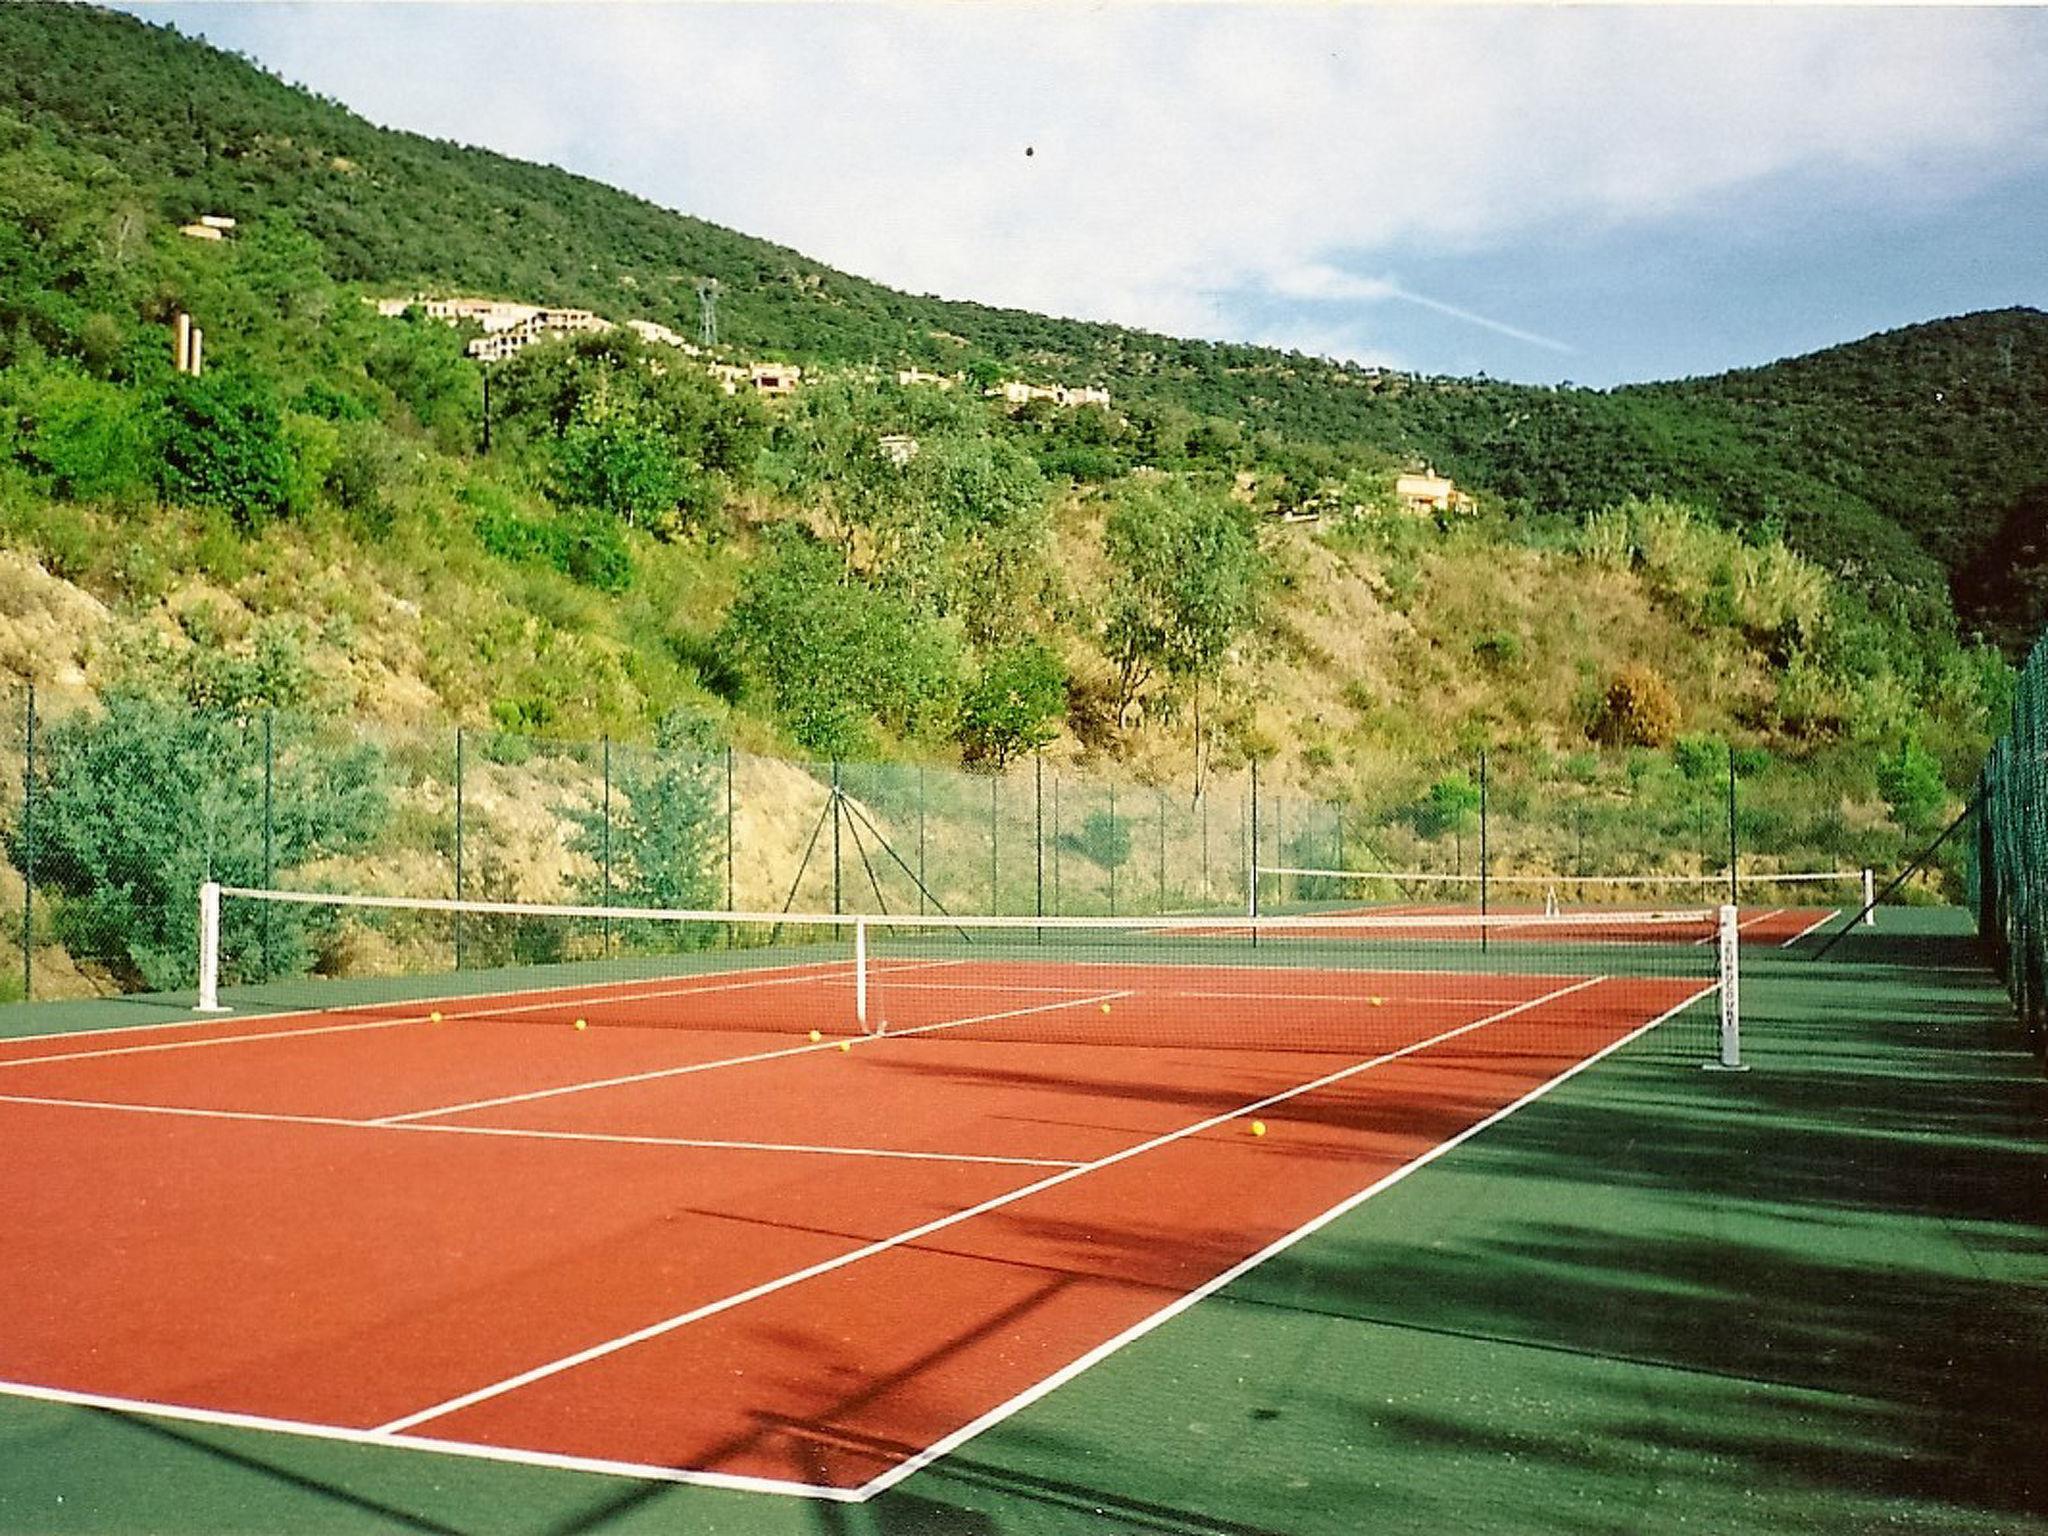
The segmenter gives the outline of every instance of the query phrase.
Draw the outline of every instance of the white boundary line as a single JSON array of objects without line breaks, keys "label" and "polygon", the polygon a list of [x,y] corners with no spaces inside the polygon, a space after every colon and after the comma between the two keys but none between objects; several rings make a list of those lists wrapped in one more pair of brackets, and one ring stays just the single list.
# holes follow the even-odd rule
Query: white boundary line
[{"label": "white boundary line", "polygon": [[1054,1391],[1119,1350],[1157,1328],[1270,1259],[1317,1232],[1409,1176],[1707,996],[1717,988],[1711,984],[1457,1134],[1434,1145],[1358,1193],[1347,1198],[1020,1393],[856,1489],[858,1502],[869,1500]]},{"label": "white boundary line", "polygon": [[616,1353],[806,1281],[913,1242],[1044,1191],[1242,1117],[1338,1083],[1388,1063],[1605,981],[1607,977],[1591,977],[1424,1039],[1154,1137],[959,1210],[624,1334],[387,1422],[375,1432],[395,1435]]},{"label": "white boundary line", "polygon": [[1830,911],[1825,913],[1805,928],[1779,944],[1781,949],[1792,947],[1840,915],[1838,911]]},{"label": "white boundary line", "polygon": [[484,1444],[413,1436],[394,1437],[370,1431],[248,1413],[162,1404],[146,1399],[92,1393],[0,1380],[0,1395],[197,1423],[255,1430],[382,1448],[397,1446],[502,1463],[540,1466],[634,1478],[853,1503],[865,1497],[859,1490],[528,1450],[510,1450]]},{"label": "white boundary line", "polygon": [[49,1097],[0,1093],[0,1104],[84,1109],[97,1111],[364,1130],[430,1133],[712,1150],[760,1151],[850,1157],[1072,1169],[1083,1165],[1077,1160],[798,1143],[787,1143],[484,1126],[419,1123],[399,1124],[347,1118]]},{"label": "white boundary line", "polygon": [[380,1117],[365,1123],[390,1126],[595,1090],[671,1078],[711,1070],[775,1060],[889,1038],[1104,1002],[1131,995],[1126,991],[1115,991],[893,1031],[888,1035],[847,1036],[752,1054],[694,1063],[479,1100]]}]

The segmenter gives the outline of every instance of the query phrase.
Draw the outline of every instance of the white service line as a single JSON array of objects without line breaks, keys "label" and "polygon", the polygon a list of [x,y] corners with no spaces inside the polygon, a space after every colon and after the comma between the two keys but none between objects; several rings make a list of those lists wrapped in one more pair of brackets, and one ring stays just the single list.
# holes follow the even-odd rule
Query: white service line
[{"label": "white service line", "polygon": [[[548,989],[530,984],[496,991],[472,992],[425,998],[412,996],[352,1003],[336,1003],[297,1009],[251,1013],[249,1019],[270,1022],[308,1017],[325,1017],[420,1004],[430,1009],[438,1004],[479,1002],[502,997],[532,995]],[[22,1041],[79,1039],[110,1035],[133,1035],[162,1030],[189,1030],[217,1025],[219,1020],[182,1018],[129,1025],[117,1025],[75,1030],[57,1030],[0,1037],[0,1047]],[[707,979],[736,973],[763,977],[774,972],[847,966],[847,959],[835,957],[744,971],[709,971],[696,974]],[[595,981],[578,984],[602,987],[621,987],[656,978],[633,978],[609,982]],[[190,1008],[184,1004],[167,1003],[154,1006]]]},{"label": "white service line", "polygon": [[[749,979],[698,985],[672,985],[649,991],[578,996],[571,993],[528,1004],[473,1008],[442,1013],[444,1024],[479,1018],[497,1019],[514,1014],[563,1011],[660,1000],[704,994],[831,981],[833,976],[806,973],[801,975],[749,975]],[[428,1000],[428,1010],[394,1018],[135,1045],[7,1059],[0,1057],[0,1068],[235,1044],[293,1040],[322,1035],[429,1023],[433,1000]],[[959,963],[954,961],[929,961],[903,965],[905,971]],[[498,994],[480,994],[464,1001],[480,1001],[492,996],[520,996],[536,990],[529,988]],[[397,1004],[360,1004],[329,1012],[356,1011],[371,1007],[409,1006],[411,1000]],[[714,972],[681,979],[690,982],[732,973]],[[734,1024],[728,1033],[750,1033],[744,1024]],[[21,1038],[66,1038],[59,1035]],[[294,1015],[262,1016],[264,1020]]]},{"label": "white service line", "polygon": [[845,1146],[830,1144],[789,1143],[430,1123],[397,1124],[340,1117],[232,1110],[0,1093],[0,1103],[191,1118],[381,1131],[480,1136],[710,1150],[754,1151],[865,1158],[1055,1168],[1081,1167],[1078,1160]]},{"label": "white service line", "polygon": [[844,1253],[438,1403],[382,1424],[373,1433],[395,1435],[652,1339],[819,1276],[916,1241],[1083,1176],[1323,1088],[1600,983],[1609,978],[1589,977],[1481,1018],[1160,1135]]},{"label": "white service line", "polygon": [[382,1117],[365,1123],[379,1125],[393,1125],[620,1086],[658,1080],[836,1049],[842,1044],[861,1044],[1002,1019],[1099,1003],[1131,995],[1124,991],[1116,991],[891,1031],[886,1035],[847,1036],[761,1052],[577,1083]]},{"label": "white service line", "polygon": [[1717,990],[1710,984],[1668,1010],[1573,1065],[1468,1128],[1436,1144],[1373,1183],[1148,1316],[1022,1392],[872,1479],[856,1491],[861,1503],[881,1493],[1043,1397],[1278,1254],[1295,1245],[1618,1050]]}]

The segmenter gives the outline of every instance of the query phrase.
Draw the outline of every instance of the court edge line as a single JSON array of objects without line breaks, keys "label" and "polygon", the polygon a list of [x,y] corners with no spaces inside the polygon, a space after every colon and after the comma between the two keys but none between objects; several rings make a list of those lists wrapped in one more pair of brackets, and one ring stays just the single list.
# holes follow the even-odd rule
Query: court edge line
[{"label": "court edge line", "polygon": [[[14,1058],[0,1057],[0,1070],[21,1066],[203,1048],[242,1043],[285,1041],[331,1034],[432,1023],[431,1011],[408,1012],[397,1018],[367,1020],[305,1028],[288,1028],[241,1035],[219,1035]],[[442,1016],[445,1023],[482,1018],[496,1019],[511,1014],[565,1011],[579,1006],[588,1008],[733,991],[820,982],[831,983],[837,978],[830,974],[772,975],[753,973],[753,979],[704,985],[679,985],[599,997],[567,995],[533,1003],[452,1011]],[[881,973],[887,975],[960,963],[948,960],[901,966]],[[479,996],[478,1002],[492,995],[508,997],[526,995],[535,989]],[[729,1033],[759,1033],[763,1031],[734,1027]],[[349,1011],[392,1004],[350,1005]],[[702,977],[750,973],[712,972]]]},{"label": "court edge line", "polygon": [[537,1451],[513,1450],[475,1442],[443,1440],[428,1436],[390,1436],[363,1430],[234,1411],[161,1404],[154,1401],[0,1380],[0,1395],[133,1415],[282,1434],[389,1450],[393,1446],[500,1463],[537,1466],[645,1480],[698,1485],[737,1491],[822,1499],[840,1503],[858,1502],[857,1491],[838,1487]]},{"label": "court edge line", "polygon": [[[481,1003],[496,998],[538,995],[549,989],[530,987],[428,998],[411,997],[244,1015],[252,1023],[359,1013],[372,1009],[409,1008],[418,1003],[421,1011],[396,1019],[383,1019],[311,1029],[286,1029],[241,1036],[205,1036],[195,1039],[142,1044],[103,1051],[74,1052],[23,1058],[0,1058],[0,1068],[58,1060],[280,1038],[425,1021],[437,1003]],[[831,977],[773,975],[777,972],[846,966],[846,960],[830,959],[751,971],[739,970],[696,973],[691,979],[749,975],[759,980],[708,987],[676,987],[651,994],[566,996],[546,1004],[523,1005],[500,1012],[533,1011],[540,1007],[601,1004],[713,990],[732,990],[739,986],[788,984]],[[203,1028],[218,1021],[204,1018],[169,1020],[82,1030],[0,1037],[0,1048],[18,1041],[64,1040],[140,1033],[159,1030]],[[596,985],[617,988],[663,979],[648,977]],[[480,1010],[468,1010],[452,1015],[456,1018],[474,1017]]]},{"label": "court edge line", "polygon": [[563,1085],[461,1104],[406,1112],[377,1118],[363,1123],[380,1126],[403,1126],[411,1122],[614,1087],[667,1079],[717,1069],[780,1059],[901,1036],[1110,1001],[1131,995],[1128,991],[1117,991],[897,1030],[889,1036],[847,1036],[747,1055],[686,1064],[604,1079]]},{"label": "court edge line", "polygon": [[1718,990],[1718,984],[1711,984],[1455,1135],[1435,1145],[1373,1183],[1093,1349],[1026,1390],[855,1489],[859,1503],[872,1499],[1079,1376],[1085,1371],[1411,1175]]},{"label": "court edge line", "polygon": [[1779,944],[1781,949],[1792,947],[1840,915],[1839,912],[1830,912],[1824,914],[1798,933]]},{"label": "court edge line", "polygon": [[913,1242],[1041,1192],[1247,1115],[1320,1089],[1610,979],[1596,975],[1487,1016],[1138,1143],[1072,1169],[1065,1170],[978,1203],[645,1326],[387,1422],[372,1432],[397,1434],[643,1343],[816,1277]]},{"label": "court edge line", "polygon": [[1079,1160],[795,1143],[761,1142],[491,1126],[388,1123],[339,1117],[245,1111],[0,1093],[0,1103],[125,1113],[364,1130],[448,1134],[705,1150],[755,1151],[866,1158],[1050,1168],[1075,1168],[1083,1165]]}]

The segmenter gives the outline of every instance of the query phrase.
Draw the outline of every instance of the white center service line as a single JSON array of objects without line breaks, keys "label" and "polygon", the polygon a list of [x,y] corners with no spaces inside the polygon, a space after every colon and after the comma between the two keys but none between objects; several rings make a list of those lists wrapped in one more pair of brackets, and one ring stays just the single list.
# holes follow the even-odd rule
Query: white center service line
[{"label": "white center service line", "polygon": [[1051,1175],[972,1206],[706,1304],[385,1423],[368,1432],[373,1437],[396,1437],[419,1425],[516,1390],[809,1280],[918,1240],[1065,1183],[1347,1079],[1608,980],[1607,976],[1589,977],[1451,1029],[1155,1137],[1103,1157]]},{"label": "white center service line", "polygon": [[1113,991],[1038,1005],[1005,1010],[892,1031],[883,1036],[850,1036],[767,1051],[558,1086],[453,1105],[430,1108],[383,1117],[364,1123],[388,1126],[580,1093],[837,1049],[842,1044],[862,1044],[1027,1015],[1102,1003],[1131,995],[1128,991]]}]

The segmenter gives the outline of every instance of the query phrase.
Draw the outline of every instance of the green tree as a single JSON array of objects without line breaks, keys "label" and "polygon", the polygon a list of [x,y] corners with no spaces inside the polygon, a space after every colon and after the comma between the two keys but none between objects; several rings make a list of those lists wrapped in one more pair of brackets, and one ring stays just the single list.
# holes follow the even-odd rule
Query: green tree
[{"label": "green tree", "polygon": [[1949,795],[1938,761],[1910,737],[1903,741],[1897,755],[1881,759],[1876,772],[1877,786],[1896,823],[1909,834],[1923,834],[1934,830]]},{"label": "green tree", "polygon": [[[258,718],[190,709],[179,703],[133,691],[108,693],[103,714],[70,716],[51,723],[43,740],[32,849],[18,826],[9,836],[8,855],[51,907],[54,929],[72,955],[106,966],[125,987],[157,990],[189,987],[197,976],[193,921],[202,880],[261,886],[265,867],[263,730]],[[385,764],[375,747],[318,742],[289,716],[276,721],[271,852],[276,873],[365,846],[382,826],[388,807]],[[257,912],[250,903],[229,903],[222,919],[222,973],[231,980],[305,968],[312,960],[314,922],[296,907]]]},{"label": "green tree", "polygon": [[957,732],[966,761],[1001,769],[1017,754],[1034,751],[1052,740],[1066,705],[1067,671],[1055,652],[1040,639],[1028,638],[991,653],[963,699]]},{"label": "green tree", "polygon": [[1478,788],[1464,774],[1453,774],[1433,782],[1425,797],[1411,809],[1409,816],[1418,833],[1425,837],[1433,838],[1463,831],[1470,827],[1478,812],[1481,798]]},{"label": "green tree", "polygon": [[[717,872],[723,846],[724,827],[716,725],[708,715],[688,706],[677,706],[658,721],[652,750],[621,753],[616,756],[609,822],[604,804],[572,804],[562,812],[573,825],[571,848],[592,860],[591,872],[578,883],[584,901],[643,908],[705,910],[721,905],[723,893]],[[643,942],[678,933],[673,925],[628,925],[627,942]],[[694,926],[686,932],[691,942],[702,942],[709,930]]]},{"label": "green tree", "polygon": [[1119,679],[1119,719],[1126,718],[1141,689],[1158,674],[1190,694],[1195,738],[1197,795],[1205,778],[1207,747],[1202,709],[1203,689],[1219,675],[1230,647],[1255,620],[1267,571],[1251,513],[1223,494],[1175,480],[1145,483],[1124,490],[1106,521],[1104,545],[1115,578],[1103,637]]},{"label": "green tree", "polygon": [[671,535],[684,524],[683,506],[694,488],[688,473],[660,437],[633,411],[598,399],[586,403],[555,444],[553,458],[553,486],[558,497],[568,505],[604,513],[659,535]]},{"label": "green tree", "polygon": [[951,730],[961,693],[961,658],[953,632],[918,613],[892,594],[875,590],[848,576],[834,551],[797,530],[786,529],[769,554],[748,567],[721,635],[748,676],[768,686],[783,724],[806,750],[833,757],[861,756],[874,746],[872,727],[877,722],[899,735],[931,737]]},{"label": "green tree", "polygon": [[290,467],[282,416],[273,390],[236,373],[216,373],[199,379],[179,378],[166,395],[161,443],[161,480],[168,498],[222,507],[245,529],[256,527],[286,507],[290,485]]}]

